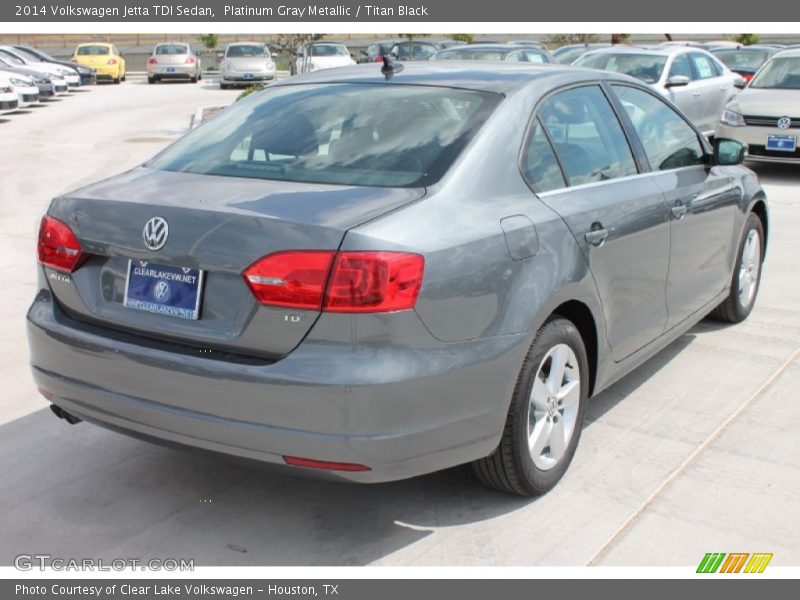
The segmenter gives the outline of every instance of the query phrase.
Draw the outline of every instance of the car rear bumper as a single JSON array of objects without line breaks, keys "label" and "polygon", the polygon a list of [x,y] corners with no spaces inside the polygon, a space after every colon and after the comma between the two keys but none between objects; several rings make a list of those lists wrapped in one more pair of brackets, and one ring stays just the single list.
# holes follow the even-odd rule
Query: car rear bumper
[{"label": "car rear bumper", "polygon": [[147,65],[147,76],[167,79],[165,78],[192,78],[198,76],[198,71],[196,65]]},{"label": "car rear bumper", "polygon": [[[749,146],[749,152],[746,160],[756,162],[785,163],[793,164],[800,163],[800,129],[796,128],[786,129],[780,129],[776,127],[766,127],[752,126],[732,127],[720,124],[716,131],[716,137],[733,139]],[[786,152],[767,150],[766,143],[769,135],[794,136],[798,139],[798,149],[794,152]]]},{"label": "car rear bumper", "polygon": [[[48,291],[40,291],[28,313],[28,334],[34,380],[56,405],[85,420],[138,435],[283,465],[285,456],[368,466],[370,470],[319,472],[358,482],[379,482],[406,478],[461,464],[490,454],[497,445],[502,431],[516,375],[530,340],[525,334],[453,344],[433,343],[429,349],[409,349],[383,344],[339,344],[323,339],[308,339],[290,355],[273,363],[245,364],[177,353],[113,336],[110,330],[74,321],[57,306]],[[403,329],[426,329],[413,311],[405,311]]]},{"label": "car rear bumper", "polygon": [[276,72],[254,72],[251,77],[246,77],[246,74],[242,72],[228,71],[220,72],[220,79],[221,83],[232,85],[246,85],[265,82],[274,80],[276,77]]}]

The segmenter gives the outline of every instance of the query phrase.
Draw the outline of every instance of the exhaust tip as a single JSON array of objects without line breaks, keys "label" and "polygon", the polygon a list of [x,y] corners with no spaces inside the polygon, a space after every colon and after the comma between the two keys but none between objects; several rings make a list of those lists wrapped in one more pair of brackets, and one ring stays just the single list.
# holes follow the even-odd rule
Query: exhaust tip
[{"label": "exhaust tip", "polygon": [[60,407],[54,404],[50,404],[50,408],[54,415],[72,425],[82,422],[82,419],[64,410]]}]

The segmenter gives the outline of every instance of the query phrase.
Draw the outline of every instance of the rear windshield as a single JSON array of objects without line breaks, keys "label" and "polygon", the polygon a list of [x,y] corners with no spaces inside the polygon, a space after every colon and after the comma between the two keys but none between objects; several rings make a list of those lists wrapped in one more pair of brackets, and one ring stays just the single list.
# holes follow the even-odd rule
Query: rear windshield
[{"label": "rear windshield", "polygon": [[107,55],[109,54],[109,47],[100,45],[91,45],[89,46],[82,46],[77,49],[77,55],[82,56]]},{"label": "rear windshield", "polygon": [[668,57],[659,55],[623,53],[618,54],[603,53],[586,55],[576,61],[575,66],[598,69],[630,75],[647,83],[651,84],[659,82]]},{"label": "rear windshield", "polygon": [[458,50],[449,50],[437,52],[432,58],[432,60],[473,60],[496,61],[503,61],[507,52],[500,50],[488,50],[460,49]]},{"label": "rear windshield", "polygon": [[311,47],[311,56],[321,57],[332,56],[347,57],[349,54],[346,47],[338,45],[320,44],[316,44]]},{"label": "rear windshield", "polygon": [[188,49],[187,46],[178,44],[164,44],[156,46],[155,55],[183,55],[188,53]]},{"label": "rear windshield", "polygon": [[740,68],[752,69],[756,70],[766,62],[770,55],[768,51],[749,51],[725,50],[713,52],[715,56],[728,67],[733,69]]},{"label": "rear windshield", "polygon": [[321,85],[290,85],[270,88],[238,102],[154,158],[147,166],[157,169],[202,174],[299,182],[390,187],[410,187],[427,186],[439,180],[503,97],[497,94],[433,87],[384,84],[325,84]]},{"label": "rear windshield", "polygon": [[265,47],[260,45],[238,45],[234,46],[229,46],[225,55],[230,58],[245,57],[263,57],[268,55]]},{"label": "rear windshield", "polygon": [[772,89],[785,89],[800,90],[800,57],[787,57],[785,58],[774,58],[771,62],[767,63],[751,82],[749,87],[753,88]]}]

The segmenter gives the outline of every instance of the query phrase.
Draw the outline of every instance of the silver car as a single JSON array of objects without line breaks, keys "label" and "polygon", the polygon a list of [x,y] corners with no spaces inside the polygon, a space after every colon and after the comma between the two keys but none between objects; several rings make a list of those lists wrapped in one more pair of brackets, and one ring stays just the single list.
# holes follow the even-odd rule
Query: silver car
[{"label": "silver car", "polygon": [[608,70],[633,76],[648,84],[661,95],[669,99],[684,112],[705,135],[712,136],[725,105],[733,99],[744,85],[744,81],[740,75],[734,73],[713,55],[700,48],[674,45],[649,48],[625,47],[616,46],[591,51],[574,62],[575,66]]},{"label": "silver car", "polygon": [[479,478],[493,487],[524,495],[546,492],[563,476],[576,450],[588,399],[654,355],[708,314],[733,323],[746,319],[756,301],[768,228],[766,197],[754,174],[742,165],[744,146],[717,138],[714,147],[669,101],[632,77],[570,67],[468,62],[409,63],[401,70],[390,61],[291,77],[234,104],[138,168],[53,199],[40,227],[37,291],[27,319],[33,377],[56,414],[72,424],[82,419],[148,439],[185,444],[360,482],[394,481],[472,461]]},{"label": "silver car", "polygon": [[147,62],[147,77],[149,85],[160,81],[170,79],[188,80],[194,83],[202,79],[201,60],[194,52],[189,44],[183,43],[170,42],[156,44]]},{"label": "silver car", "polygon": [[250,85],[272,81],[276,78],[276,67],[268,49],[265,44],[250,42],[230,43],[225,51],[221,65],[220,74],[220,88],[225,89],[234,86]]}]

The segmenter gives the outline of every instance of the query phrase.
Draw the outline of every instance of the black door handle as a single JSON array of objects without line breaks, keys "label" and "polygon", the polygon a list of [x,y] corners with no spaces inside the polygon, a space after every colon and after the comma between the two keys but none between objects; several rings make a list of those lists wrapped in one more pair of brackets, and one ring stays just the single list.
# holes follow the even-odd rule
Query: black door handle
[{"label": "black door handle", "polygon": [[590,231],[586,232],[584,237],[587,242],[597,247],[602,246],[608,236],[608,230],[604,228],[601,223],[594,222]]}]

